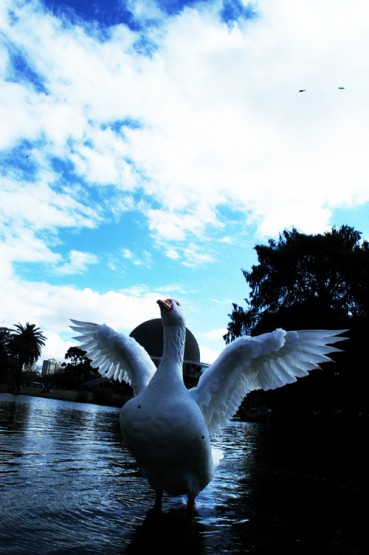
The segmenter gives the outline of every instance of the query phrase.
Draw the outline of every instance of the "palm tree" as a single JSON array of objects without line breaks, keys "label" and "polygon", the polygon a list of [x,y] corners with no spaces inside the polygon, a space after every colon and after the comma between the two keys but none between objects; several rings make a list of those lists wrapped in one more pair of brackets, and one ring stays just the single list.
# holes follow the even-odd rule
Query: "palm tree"
[{"label": "palm tree", "polygon": [[34,324],[30,324],[27,322],[25,326],[19,323],[14,325],[15,329],[10,332],[10,349],[13,356],[17,362],[15,380],[17,390],[20,390],[22,371],[25,365],[31,365],[38,360],[41,354],[42,347],[44,346],[47,338],[43,335],[41,330]]}]

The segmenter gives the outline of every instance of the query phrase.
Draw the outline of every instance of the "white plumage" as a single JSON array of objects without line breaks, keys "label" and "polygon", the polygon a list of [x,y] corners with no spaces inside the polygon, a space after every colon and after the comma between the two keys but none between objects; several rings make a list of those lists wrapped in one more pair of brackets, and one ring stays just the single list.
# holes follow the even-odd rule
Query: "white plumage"
[{"label": "white plumage", "polygon": [[172,495],[187,495],[189,509],[193,506],[197,495],[212,480],[218,460],[211,445],[211,436],[227,424],[238,408],[242,400],[249,392],[259,389],[273,389],[295,381],[328,360],[328,354],[340,350],[330,345],[346,339],[340,335],[344,330],[319,330],[285,331],[280,329],[254,337],[244,336],[227,345],[216,361],[204,371],[196,387],[188,390],[184,385],[182,371],[186,332],[186,326],[183,310],[178,300],[158,300],[162,316],[164,345],[162,359],[157,370],[146,350],[133,338],[116,332],[108,326],[73,320],[72,328],[80,334],[77,339],[102,376],[126,382],[132,386],[134,395],[121,409],[120,420],[123,439],[156,494],[156,508],[160,508],[163,490]]}]

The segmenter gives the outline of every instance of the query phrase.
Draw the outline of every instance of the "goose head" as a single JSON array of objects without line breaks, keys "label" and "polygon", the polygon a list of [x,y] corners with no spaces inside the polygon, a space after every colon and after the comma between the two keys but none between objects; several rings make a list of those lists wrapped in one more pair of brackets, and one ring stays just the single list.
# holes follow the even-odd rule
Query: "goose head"
[{"label": "goose head", "polygon": [[183,309],[180,302],[175,299],[167,299],[163,300],[159,299],[157,302],[160,308],[162,321],[165,326],[185,326],[185,318]]}]

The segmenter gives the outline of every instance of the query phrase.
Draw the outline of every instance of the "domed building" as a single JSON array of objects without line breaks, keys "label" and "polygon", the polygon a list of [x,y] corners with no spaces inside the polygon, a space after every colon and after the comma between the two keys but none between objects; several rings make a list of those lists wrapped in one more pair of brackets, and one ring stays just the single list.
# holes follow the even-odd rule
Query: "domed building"
[{"label": "domed building", "polygon": [[[163,347],[163,330],[161,318],[156,318],[144,322],[135,328],[130,334],[140,345],[146,349],[156,366],[158,366],[162,357]],[[186,327],[186,335],[183,370],[184,380],[187,387],[191,387],[196,385],[201,374],[208,365],[200,362],[200,350],[196,339],[190,330]]]}]

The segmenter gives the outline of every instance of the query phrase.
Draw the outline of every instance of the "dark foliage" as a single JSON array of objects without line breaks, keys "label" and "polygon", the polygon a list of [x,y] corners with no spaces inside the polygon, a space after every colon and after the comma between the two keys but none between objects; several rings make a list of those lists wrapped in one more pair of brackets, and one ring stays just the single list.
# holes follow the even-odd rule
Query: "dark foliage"
[{"label": "dark foliage", "polygon": [[48,386],[52,388],[74,390],[78,390],[78,401],[83,402],[92,402],[98,404],[121,407],[126,400],[132,397],[133,393],[131,388],[128,384],[102,378],[97,369],[91,366],[91,360],[86,356],[86,352],[78,347],[72,345],[65,355],[65,359],[70,361],[65,366],[63,372],[58,373],[47,376]]},{"label": "dark foliage", "polygon": [[10,330],[2,326],[0,329],[0,383],[7,383],[9,379],[9,375],[11,368],[11,364],[9,344],[10,340]]},{"label": "dark foliage", "polygon": [[242,270],[250,291],[246,310],[234,303],[225,340],[228,344],[241,335],[257,335],[281,327],[285,329],[349,329],[346,335],[350,340],[340,345],[344,353],[333,356],[336,364],[325,364],[322,371],[314,371],[309,377],[289,386],[270,392],[255,392],[244,403],[263,404],[275,409],[296,408],[310,410],[339,409],[364,410],[367,404],[363,393],[368,385],[368,379],[363,367],[365,338],[369,331],[369,243],[361,240],[361,233],[348,226],[342,226],[339,230],[333,229],[325,234],[305,235],[294,229],[282,233],[277,241],[270,239],[267,245],[256,245],[255,249],[258,256],[258,265],[253,265],[251,271]]},{"label": "dark foliage", "polygon": [[77,389],[83,385],[84,383],[99,377],[98,370],[91,366],[91,360],[86,356],[86,352],[78,347],[72,345],[65,354],[65,359],[70,361],[65,366],[63,372],[47,376],[49,383],[54,387],[59,387],[71,389]]},{"label": "dark foliage", "polygon": [[9,330],[5,341],[6,351],[11,371],[12,370],[15,388],[19,390],[22,382],[22,372],[27,366],[29,367],[39,359],[42,349],[46,342],[46,338],[40,329],[35,324],[31,324],[27,322],[24,326],[19,323],[14,325],[15,329]]}]

